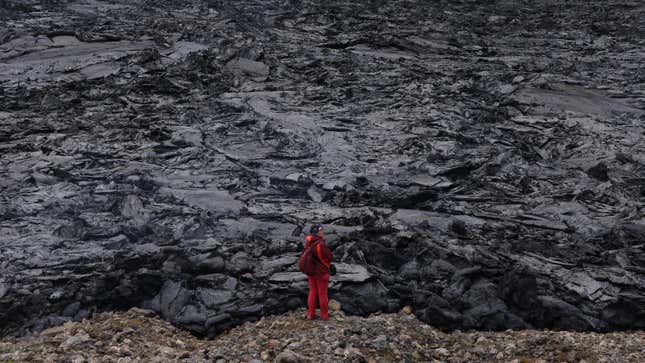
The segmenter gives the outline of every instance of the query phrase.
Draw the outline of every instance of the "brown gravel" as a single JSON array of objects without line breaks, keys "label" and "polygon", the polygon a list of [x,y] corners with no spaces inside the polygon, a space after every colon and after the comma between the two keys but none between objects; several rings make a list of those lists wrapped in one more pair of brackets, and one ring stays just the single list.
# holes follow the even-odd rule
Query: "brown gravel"
[{"label": "brown gravel", "polygon": [[552,362],[645,362],[645,332],[615,333],[605,334],[543,331],[463,332],[444,333],[419,321],[405,309],[399,314],[373,315],[367,318],[348,316],[339,311],[333,311],[329,322],[304,320],[305,310],[300,310],[278,316],[268,316],[256,322],[246,323],[212,340],[202,340],[174,327],[145,310],[132,309],[127,312],[102,313],[78,323],[70,323],[43,331],[39,336],[26,338],[6,338],[0,342],[0,362],[255,362],[461,362],[515,362],[519,363]]}]

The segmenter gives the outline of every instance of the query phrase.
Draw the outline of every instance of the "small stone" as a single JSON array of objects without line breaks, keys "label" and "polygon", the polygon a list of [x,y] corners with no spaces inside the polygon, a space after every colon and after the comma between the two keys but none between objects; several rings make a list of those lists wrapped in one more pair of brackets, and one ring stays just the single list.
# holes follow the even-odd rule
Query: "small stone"
[{"label": "small stone", "polygon": [[75,348],[79,348],[92,340],[86,333],[80,333],[78,334],[70,337],[66,340],[60,344],[60,348],[65,349]]},{"label": "small stone", "polygon": [[44,330],[39,334],[42,336],[55,336],[65,332],[67,328],[64,324],[60,326],[52,327]]},{"label": "small stone", "polygon": [[340,311],[341,309],[341,305],[339,301],[331,299],[333,300],[329,300],[328,305],[329,309],[333,311]]},{"label": "small stone", "polygon": [[130,309],[129,308],[129,312],[136,315],[148,317],[152,317],[156,316],[156,312],[155,312],[152,310],[135,307],[134,307]]},{"label": "small stone", "polygon": [[514,77],[512,82],[515,84],[520,83],[526,79],[523,76],[519,75],[515,77]]},{"label": "small stone", "polygon": [[435,353],[441,356],[446,356],[450,353],[449,352],[446,348],[441,347],[434,350]]},{"label": "small stone", "polygon": [[379,335],[378,337],[373,340],[372,339],[371,345],[378,349],[385,349],[387,346],[387,336],[383,335]]},{"label": "small stone", "polygon": [[290,350],[285,350],[276,357],[275,362],[276,363],[305,363],[310,362],[312,361],[308,358],[302,355],[296,353]]},{"label": "small stone", "polygon": [[366,363],[368,361],[365,357],[361,352],[361,351],[356,348],[352,347],[348,347],[350,348],[345,349],[344,353],[345,359],[346,361]]},{"label": "small stone", "polygon": [[402,312],[407,315],[409,315],[413,313],[413,308],[409,305],[407,305],[403,307]]},{"label": "small stone", "polygon": [[476,345],[477,344],[487,343],[488,342],[487,338],[483,336],[479,336],[476,341]]},{"label": "small stone", "polygon": [[265,345],[267,349],[275,349],[279,347],[280,345],[280,341],[275,339],[273,339],[268,342],[267,341],[266,345]]},{"label": "small stone", "polygon": [[305,185],[310,185],[312,182],[310,178],[305,174],[299,173],[294,173],[287,175],[284,179],[290,181],[300,184]]},{"label": "small stone", "polygon": [[499,94],[500,93],[506,95],[513,93],[516,89],[516,87],[510,84],[505,84],[498,87]]},{"label": "small stone", "polygon": [[55,301],[61,299],[64,295],[64,291],[62,290],[57,290],[50,294],[49,299],[51,301]]}]

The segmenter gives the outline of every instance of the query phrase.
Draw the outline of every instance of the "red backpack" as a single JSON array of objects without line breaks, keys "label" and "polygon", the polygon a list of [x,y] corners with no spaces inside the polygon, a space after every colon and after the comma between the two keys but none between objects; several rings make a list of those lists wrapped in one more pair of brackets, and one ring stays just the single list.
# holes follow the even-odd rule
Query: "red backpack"
[{"label": "red backpack", "polygon": [[316,274],[317,268],[321,263],[316,255],[315,250],[319,243],[319,241],[315,241],[317,242],[311,243],[309,247],[305,248],[300,257],[299,262],[299,267],[302,272],[308,276],[312,276]]}]

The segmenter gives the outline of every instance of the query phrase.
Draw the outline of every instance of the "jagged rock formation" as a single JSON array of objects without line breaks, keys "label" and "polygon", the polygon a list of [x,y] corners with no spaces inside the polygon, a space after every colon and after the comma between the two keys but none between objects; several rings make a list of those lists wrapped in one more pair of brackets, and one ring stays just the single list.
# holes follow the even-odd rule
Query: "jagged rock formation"
[{"label": "jagged rock formation", "polygon": [[537,2],[499,1],[485,5],[477,1],[299,2],[252,1],[216,2],[53,1],[45,3],[8,0],[0,13],[0,332],[24,333],[89,316],[92,312],[141,306],[156,310],[165,319],[200,334],[211,335],[234,325],[304,305],[306,286],[294,263],[308,223],[315,221],[328,225],[329,241],[340,267],[330,292],[350,315],[397,311],[410,303],[420,319],[446,329],[552,328],[596,331],[645,328],[645,174],[643,53],[645,8],[637,2],[590,1],[574,6]]}]

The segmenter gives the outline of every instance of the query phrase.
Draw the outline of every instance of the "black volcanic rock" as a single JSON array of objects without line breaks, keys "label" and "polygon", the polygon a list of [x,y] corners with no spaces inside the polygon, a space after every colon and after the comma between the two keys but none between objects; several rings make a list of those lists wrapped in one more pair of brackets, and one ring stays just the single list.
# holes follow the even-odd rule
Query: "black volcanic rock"
[{"label": "black volcanic rock", "polygon": [[[240,1],[187,3],[167,0],[150,3],[115,1],[26,3],[11,0],[0,11],[0,334],[25,334],[102,311],[136,306],[152,309],[171,322],[201,335],[212,335],[238,324],[305,305],[307,282],[295,265],[308,227],[313,222],[323,223],[340,273],[331,280],[330,293],[351,314],[398,311],[405,305],[413,306],[418,318],[445,329],[480,329],[537,328],[587,330],[642,329],[645,318],[645,150],[642,48],[645,44],[645,9],[636,3],[593,1],[553,12],[547,3],[390,1],[384,3]],[[596,17],[598,5],[607,11],[600,20]]]}]

